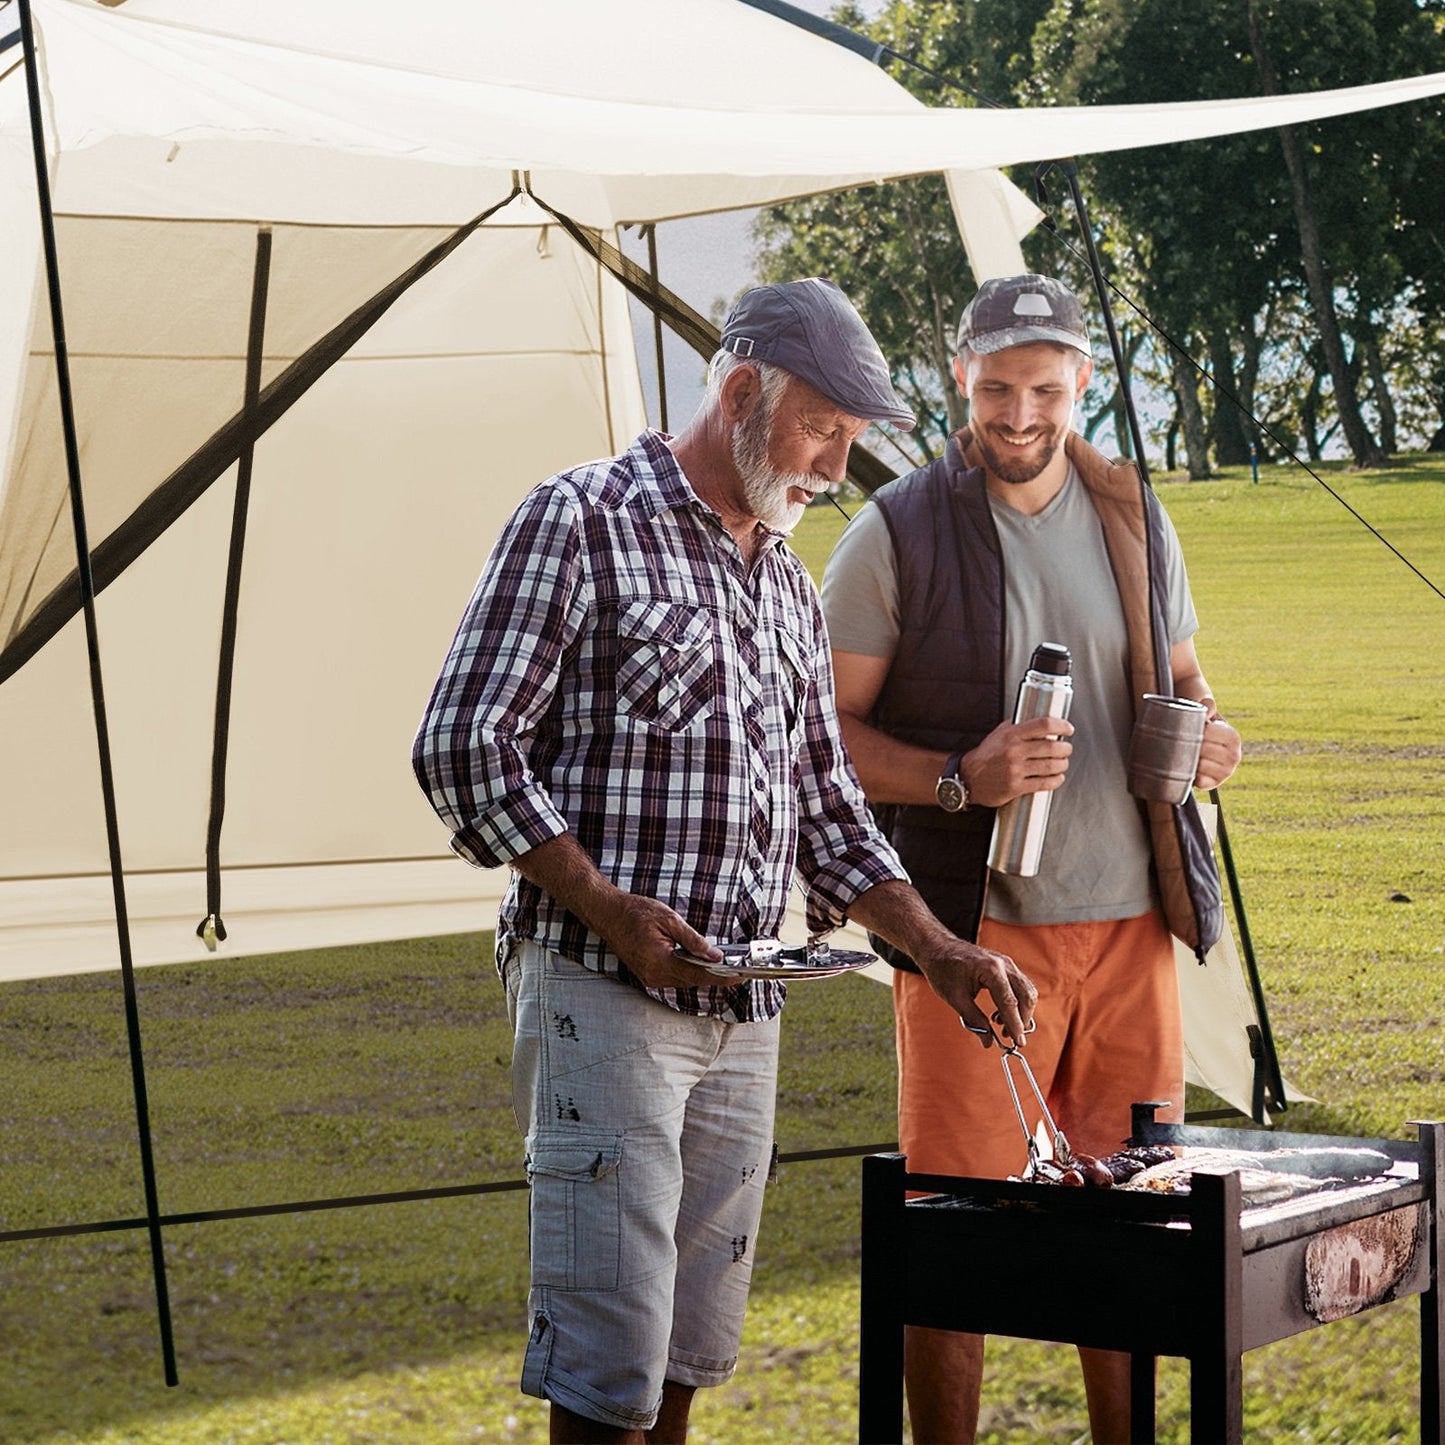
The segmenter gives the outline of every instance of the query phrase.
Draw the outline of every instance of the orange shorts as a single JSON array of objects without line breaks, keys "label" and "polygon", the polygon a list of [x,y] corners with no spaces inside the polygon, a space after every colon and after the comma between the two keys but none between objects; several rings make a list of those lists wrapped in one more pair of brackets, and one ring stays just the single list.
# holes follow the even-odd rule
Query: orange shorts
[{"label": "orange shorts", "polygon": [[[1130,1133],[1132,1103],[1157,1100],[1173,1104],[1157,1114],[1162,1121],[1183,1119],[1183,1035],[1174,945],[1157,911],[1130,919],[1029,926],[983,921],[980,944],[1011,957],[1039,989],[1035,1029],[1023,1050],[1056,1123],[1074,1149],[1101,1156],[1116,1150]],[[899,1136],[910,1171],[989,1178],[1019,1173],[1028,1161],[1023,1133],[1005,1082],[998,1048],[984,1049],[920,975],[895,970],[893,981],[899,1073]],[[1030,1130],[1038,1124],[1038,1106],[1016,1066],[1012,1067]]]}]

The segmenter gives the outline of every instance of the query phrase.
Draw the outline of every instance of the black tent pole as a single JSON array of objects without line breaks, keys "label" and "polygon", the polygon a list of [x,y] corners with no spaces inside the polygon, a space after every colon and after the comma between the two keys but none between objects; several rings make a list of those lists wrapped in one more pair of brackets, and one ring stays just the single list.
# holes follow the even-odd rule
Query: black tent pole
[{"label": "black tent pole", "polygon": [[1079,182],[1077,161],[1069,159],[1057,163],[1066,177],[1074,205],[1095,289],[1102,311],[1125,407],[1134,454],[1134,460],[1145,483],[1149,483],[1148,470],[1141,431],[1122,347],[1118,334],[1108,293],[1110,288],[1104,277],[1094,238],[1088,210]]},{"label": "black tent pole", "polygon": [[79,454],[63,315],[54,220],[45,147],[35,39],[30,0],[19,0],[31,133],[53,337],[57,385],[86,639],[124,996],[134,1098],[165,1380],[170,1387],[178,1383],[152,1144],[120,844],[113,771],[103,687],[95,609],[95,593],[82,492]]},{"label": "black tent pole", "polygon": [[[653,307],[653,322],[656,372],[659,402],[659,429],[665,433],[670,432],[663,344],[663,326],[661,312]],[[658,262],[656,242],[656,223],[651,223],[646,228],[649,270],[654,289],[659,283]]]},{"label": "black tent pole", "polygon": [[1261,1034],[1264,1061],[1275,1106],[1282,1111],[1288,1108],[1288,1103],[1258,967],[1244,906],[1243,898],[1218,790],[1212,789],[1209,796],[1216,808],[1218,841],[1239,932],[1239,937]]}]

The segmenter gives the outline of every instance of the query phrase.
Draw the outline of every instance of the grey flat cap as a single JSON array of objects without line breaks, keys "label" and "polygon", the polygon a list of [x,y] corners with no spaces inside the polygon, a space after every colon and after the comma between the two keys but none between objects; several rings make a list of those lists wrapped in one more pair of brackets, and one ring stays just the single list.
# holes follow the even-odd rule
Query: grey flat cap
[{"label": "grey flat cap", "polygon": [[743,358],[771,363],[806,381],[849,415],[910,430],[917,421],[894,390],[882,352],[851,302],[834,283],[822,278],[755,287],[738,299],[722,325],[721,347]]},{"label": "grey flat cap", "polygon": [[958,329],[958,351],[968,348],[978,354],[990,354],[1018,345],[1041,341],[1061,343],[1092,357],[1082,306],[1073,292],[1059,280],[1033,273],[985,281],[964,311]]}]

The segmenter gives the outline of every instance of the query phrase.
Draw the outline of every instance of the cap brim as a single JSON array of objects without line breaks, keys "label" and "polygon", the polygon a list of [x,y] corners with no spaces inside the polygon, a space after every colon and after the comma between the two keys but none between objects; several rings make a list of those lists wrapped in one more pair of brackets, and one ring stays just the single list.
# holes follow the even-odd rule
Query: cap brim
[{"label": "cap brim", "polygon": [[852,416],[874,423],[887,423],[901,430],[912,430],[917,424],[917,418],[895,396],[891,399],[875,394],[867,398],[845,396],[836,387],[824,386],[797,372],[792,372],[794,376],[811,386],[835,406]]},{"label": "cap brim", "polygon": [[862,410],[845,408],[861,419],[876,423],[887,423],[900,430],[909,431],[916,427],[917,420],[914,414],[906,410],[892,410],[880,411],[876,409]]},{"label": "cap brim", "polygon": [[980,354],[992,354],[1016,346],[1036,342],[1051,342],[1065,345],[1092,359],[1092,351],[1087,341],[1074,332],[1061,328],[1031,325],[999,329],[967,338],[966,344],[970,350]]}]

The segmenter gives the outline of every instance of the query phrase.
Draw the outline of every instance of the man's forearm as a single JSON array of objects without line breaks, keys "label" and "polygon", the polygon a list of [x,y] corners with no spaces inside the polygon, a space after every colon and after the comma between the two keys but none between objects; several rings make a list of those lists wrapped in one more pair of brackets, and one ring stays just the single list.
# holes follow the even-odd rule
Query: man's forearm
[{"label": "man's forearm", "polygon": [[572,833],[562,833],[512,860],[510,866],[544,891],[596,933],[606,938],[609,909],[615,909],[620,891],[605,878]]},{"label": "man's forearm", "polygon": [[936,801],[935,789],[948,755],[898,740],[854,716],[840,713],[840,722],[846,746],[865,793],[871,802],[933,805]]},{"label": "man's forearm", "polygon": [[[849,911],[851,917],[911,956],[931,987],[988,1044],[995,1038],[988,1016],[995,1013],[1005,1034],[1016,1044],[1022,1045],[1037,997],[1036,989],[1008,958],[958,938],[939,921],[912,886],[899,880],[890,880],[874,886],[859,897]],[[978,996],[986,991],[990,1000],[986,1008],[979,1008]]]},{"label": "man's forearm", "polygon": [[860,896],[849,909],[850,918],[916,960],[926,957],[942,943],[958,943],[957,939],[941,923],[910,884],[894,878],[876,885]]}]

